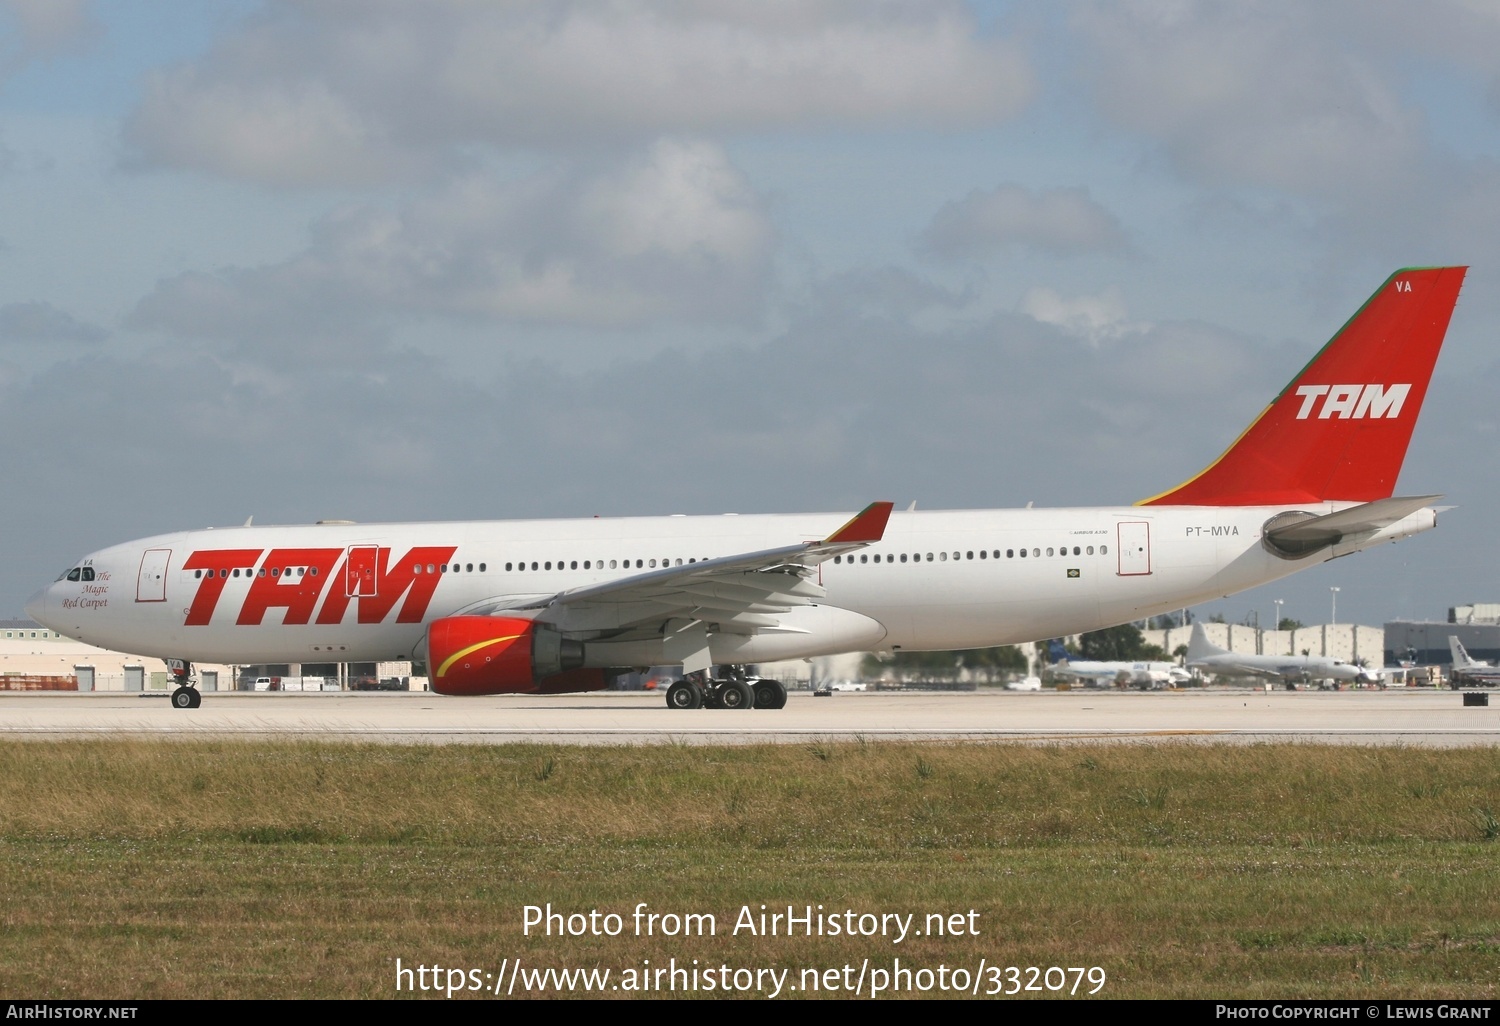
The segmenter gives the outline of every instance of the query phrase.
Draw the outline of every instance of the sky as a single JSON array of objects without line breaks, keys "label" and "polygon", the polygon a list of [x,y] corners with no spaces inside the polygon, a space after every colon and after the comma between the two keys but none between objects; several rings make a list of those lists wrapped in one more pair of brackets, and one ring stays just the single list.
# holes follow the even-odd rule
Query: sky
[{"label": "sky", "polygon": [[230,524],[698,513],[854,510],[877,498],[935,508],[1128,504],[1179,483],[1209,463],[1395,268],[1420,265],[1472,266],[1397,491],[1445,494],[1438,530],[1194,610],[1201,618],[1287,615],[1308,623],[1339,622],[1444,618],[1451,604],[1500,600],[1495,444],[1500,443],[1500,7],[1486,0],[1199,3],[1188,0],[1092,3],[829,0],[489,3],[472,0],[0,0],[0,615],[19,615],[27,597],[86,551],[168,530]]}]

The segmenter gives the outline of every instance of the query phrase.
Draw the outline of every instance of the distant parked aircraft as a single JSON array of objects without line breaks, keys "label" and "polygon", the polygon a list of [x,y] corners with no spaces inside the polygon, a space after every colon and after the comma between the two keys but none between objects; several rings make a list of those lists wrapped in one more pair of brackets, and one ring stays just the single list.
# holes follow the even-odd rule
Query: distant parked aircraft
[{"label": "distant parked aircraft", "polygon": [[1057,672],[1103,683],[1117,683],[1122,680],[1131,685],[1147,687],[1162,687],[1172,684],[1185,683],[1191,680],[1191,674],[1185,669],[1169,661],[1105,661],[1081,660],[1067,650],[1060,640],[1054,639],[1049,642],[1049,657]]},{"label": "distant parked aircraft", "polygon": [[1348,661],[1327,656],[1299,655],[1260,655],[1232,652],[1210,644],[1202,623],[1195,623],[1193,628],[1186,660],[1188,666],[1216,674],[1274,676],[1286,680],[1329,680],[1379,683],[1383,678],[1381,671],[1367,668]]},{"label": "distant parked aircraft", "polygon": [[1453,659],[1452,676],[1455,680],[1465,680],[1470,682],[1488,685],[1500,684],[1500,669],[1488,662],[1472,659],[1456,636],[1449,636],[1448,640]]}]

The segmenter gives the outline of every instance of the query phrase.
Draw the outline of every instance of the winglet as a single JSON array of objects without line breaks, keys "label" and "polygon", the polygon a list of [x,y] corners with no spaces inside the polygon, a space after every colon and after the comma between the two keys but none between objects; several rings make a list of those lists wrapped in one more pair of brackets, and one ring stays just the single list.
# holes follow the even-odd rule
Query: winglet
[{"label": "winglet", "polygon": [[824,543],[871,543],[880,541],[893,508],[893,501],[878,501],[872,503],[826,539]]}]

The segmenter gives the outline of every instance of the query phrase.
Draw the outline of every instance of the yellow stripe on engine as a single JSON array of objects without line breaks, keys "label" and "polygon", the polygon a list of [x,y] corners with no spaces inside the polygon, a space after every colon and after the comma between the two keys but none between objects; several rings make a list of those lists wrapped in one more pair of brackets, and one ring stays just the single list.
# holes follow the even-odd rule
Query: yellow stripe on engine
[{"label": "yellow stripe on engine", "polygon": [[518,635],[490,639],[463,649],[452,655],[441,664],[437,672],[437,677],[442,678],[455,661],[494,644],[516,640],[523,635]]}]

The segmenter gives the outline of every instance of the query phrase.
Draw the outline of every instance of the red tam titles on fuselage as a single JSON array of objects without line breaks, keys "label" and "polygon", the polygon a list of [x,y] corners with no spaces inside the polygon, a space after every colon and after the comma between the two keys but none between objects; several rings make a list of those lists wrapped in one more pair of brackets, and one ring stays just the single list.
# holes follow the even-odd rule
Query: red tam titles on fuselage
[{"label": "red tam titles on fuselage", "polygon": [[199,584],[185,616],[185,626],[204,626],[210,624],[229,581],[243,576],[251,583],[240,602],[236,625],[260,625],[271,608],[284,608],[283,625],[314,623],[326,625],[342,624],[351,602],[356,606],[358,624],[382,624],[398,600],[403,601],[396,623],[421,623],[437,586],[439,573],[445,573],[456,546],[417,546],[393,562],[390,548],[370,545],[347,548],[279,548],[269,552],[253,549],[217,549],[193,551],[183,563],[183,570],[192,571]]}]

